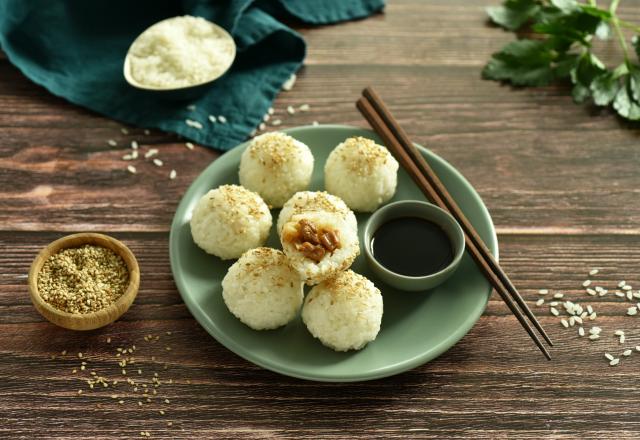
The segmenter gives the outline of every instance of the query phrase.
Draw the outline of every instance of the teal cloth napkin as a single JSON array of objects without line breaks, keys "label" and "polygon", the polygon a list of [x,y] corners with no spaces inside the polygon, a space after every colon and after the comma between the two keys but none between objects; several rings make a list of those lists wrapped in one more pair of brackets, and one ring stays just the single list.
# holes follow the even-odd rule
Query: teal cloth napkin
[{"label": "teal cloth napkin", "polygon": [[[222,149],[228,149],[245,140],[250,132],[259,124],[285,81],[299,68],[305,58],[305,43],[301,36],[278,20],[298,20],[313,24],[324,24],[365,17],[384,8],[384,0],[102,0],[0,0],[0,45],[9,58],[27,77],[56,95],[127,124],[173,132],[202,144]],[[173,102],[135,90],[126,83],[122,74],[123,60],[128,48],[137,35],[157,21],[176,15],[199,15],[220,25],[232,34],[238,47],[237,57],[230,71],[216,82],[206,93],[193,102]],[[207,119],[209,114],[226,116],[228,124],[212,123]],[[205,126],[201,131],[184,123],[186,118],[200,121]],[[195,104],[196,110],[187,109],[187,104]]]}]

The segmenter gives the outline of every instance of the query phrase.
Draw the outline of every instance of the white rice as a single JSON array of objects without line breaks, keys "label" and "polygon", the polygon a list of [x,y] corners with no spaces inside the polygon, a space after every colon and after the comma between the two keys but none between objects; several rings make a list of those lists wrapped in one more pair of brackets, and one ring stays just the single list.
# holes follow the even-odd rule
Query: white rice
[{"label": "white rice", "polygon": [[231,259],[240,257],[247,250],[261,246],[267,239],[272,223],[272,218],[268,207],[259,195],[237,185],[223,185],[205,194],[198,202],[194,210],[190,223],[192,235],[195,243],[208,253],[215,255],[223,259]]},{"label": "white rice", "polygon": [[391,199],[395,193],[397,185],[398,162],[385,147],[377,144],[372,140],[361,137],[353,137],[346,140],[337,146],[330,154],[324,168],[325,187],[328,192],[340,196],[351,209],[361,212],[373,212],[381,205]]},{"label": "white rice", "polygon": [[311,179],[314,163],[314,158],[309,148],[301,142],[281,132],[272,132],[263,134],[254,138],[242,154],[239,169],[239,175],[240,183],[245,187],[260,194],[266,202],[273,207],[279,208],[297,192],[307,189]]},{"label": "white rice", "polygon": [[370,280],[349,270],[340,273],[335,277],[318,284],[310,291],[305,300],[302,312],[302,318],[311,334],[318,339],[326,346],[338,351],[358,350],[375,339],[380,329],[383,312],[383,299],[381,293]]},{"label": "white rice", "polygon": [[225,303],[233,315],[250,327],[256,330],[273,329],[285,325],[296,317],[303,300],[303,284],[298,274],[287,263],[287,259],[281,251],[269,248],[261,247],[247,251],[232,265],[222,281],[222,295]]}]

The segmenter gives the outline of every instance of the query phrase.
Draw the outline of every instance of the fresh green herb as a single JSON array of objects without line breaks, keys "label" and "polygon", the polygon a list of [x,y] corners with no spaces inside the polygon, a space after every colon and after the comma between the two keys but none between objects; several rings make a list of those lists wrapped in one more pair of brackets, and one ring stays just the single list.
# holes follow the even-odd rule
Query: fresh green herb
[{"label": "fresh green herb", "polygon": [[[509,82],[517,86],[543,86],[557,80],[570,80],[573,85],[572,94],[574,101],[578,103],[591,102],[598,106],[612,106],[620,116],[632,120],[640,120],[640,36],[635,34],[631,40],[631,50],[622,32],[623,27],[640,34],[640,27],[620,19],[616,13],[620,0],[612,0],[608,9],[598,7],[595,0],[582,3],[575,0],[505,0],[501,6],[489,7],[487,11],[491,21],[510,31],[526,31],[531,38],[522,38],[511,42],[504,46],[501,51],[494,53],[482,72],[483,78]],[[615,37],[624,52],[624,60],[616,68],[609,68],[600,61],[593,51],[592,42],[594,38],[605,40]]]}]

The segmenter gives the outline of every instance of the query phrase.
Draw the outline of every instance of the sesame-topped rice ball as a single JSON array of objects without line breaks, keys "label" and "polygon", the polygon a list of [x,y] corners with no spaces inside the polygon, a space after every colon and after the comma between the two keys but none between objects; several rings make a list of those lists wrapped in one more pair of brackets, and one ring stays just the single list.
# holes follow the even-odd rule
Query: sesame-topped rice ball
[{"label": "sesame-topped rice ball", "polygon": [[305,299],[302,311],[302,318],[310,333],[328,347],[338,351],[358,350],[375,339],[380,329],[383,312],[383,299],[381,293],[369,279],[350,270],[347,270],[313,287]]},{"label": "sesame-topped rice ball", "polygon": [[199,200],[194,209],[190,223],[192,236],[196,244],[208,253],[215,255],[223,259],[232,259],[240,257],[245,251],[263,245],[267,238],[272,224],[272,217],[268,207],[259,195],[237,185],[224,185],[210,191]]},{"label": "sesame-topped rice ball", "polygon": [[279,132],[272,132],[263,134],[254,138],[242,154],[239,171],[240,183],[248,189],[259,193],[268,204],[275,208],[279,208],[295,193],[307,188],[311,179],[314,163],[314,158],[309,148],[303,143],[286,134]]},{"label": "sesame-topped rice ball", "polygon": [[377,144],[373,140],[362,137],[353,137],[347,139],[336,147],[330,154],[325,165],[325,187],[327,191],[342,198],[351,209],[360,212],[373,212],[381,205],[393,197],[397,184],[397,172],[400,165],[385,147]]},{"label": "sesame-topped rice ball", "polygon": [[281,244],[290,264],[300,275],[307,284],[313,285],[333,276],[338,272],[348,269],[360,252],[356,217],[342,200],[325,192],[299,192],[285,204],[278,219],[278,228]]},{"label": "sesame-topped rice ball", "polygon": [[278,233],[281,233],[284,224],[290,220],[293,215],[312,212],[325,212],[334,214],[347,222],[353,228],[357,229],[357,221],[355,216],[343,200],[336,196],[323,191],[302,191],[295,194],[285,203],[280,212],[277,223],[277,227]]},{"label": "sesame-topped rice ball", "polygon": [[222,293],[224,302],[232,313],[245,324],[256,330],[272,329],[285,325],[296,317],[303,300],[303,284],[298,274],[288,264],[285,256],[281,251],[271,248],[261,247],[247,251],[232,265],[222,281]]}]

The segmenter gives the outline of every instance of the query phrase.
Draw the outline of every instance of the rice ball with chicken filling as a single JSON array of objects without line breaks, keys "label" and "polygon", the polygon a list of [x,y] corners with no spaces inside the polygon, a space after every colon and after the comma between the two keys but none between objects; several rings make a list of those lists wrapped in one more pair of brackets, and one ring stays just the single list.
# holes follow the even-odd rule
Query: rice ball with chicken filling
[{"label": "rice ball with chicken filling", "polygon": [[290,267],[284,253],[275,249],[263,247],[247,251],[229,269],[222,282],[223,299],[231,313],[248,326],[256,330],[274,329],[285,325],[296,317],[303,301],[303,283],[297,272]]},{"label": "rice ball with chicken filling", "polygon": [[385,147],[377,144],[372,140],[360,136],[347,139],[336,147],[330,154],[325,165],[325,187],[327,191],[342,198],[351,209],[360,212],[373,212],[381,205],[391,199],[395,193],[397,185],[397,175],[399,164]]},{"label": "rice ball with chicken filling", "polygon": [[310,333],[328,347],[338,351],[358,350],[375,339],[380,329],[383,312],[383,301],[381,293],[369,279],[352,271],[348,270],[313,287],[305,299],[302,311],[302,318]]},{"label": "rice ball with chicken filling", "polygon": [[260,194],[266,203],[276,208],[280,208],[296,192],[304,190],[309,186],[314,166],[314,158],[309,148],[303,143],[281,132],[264,133],[254,138],[242,155],[240,163],[239,174],[240,183],[245,187]]},{"label": "rice ball with chicken filling", "polygon": [[232,259],[239,258],[245,251],[263,245],[267,238],[272,224],[272,217],[268,207],[259,195],[237,185],[223,185],[205,194],[197,203],[190,222],[192,236],[196,244],[206,252],[217,256],[223,259]]},{"label": "rice ball with chicken filling", "polygon": [[307,284],[313,285],[333,276],[337,273],[349,268],[359,253],[359,246],[356,217],[341,200],[326,193],[312,193],[306,192],[296,194],[282,209],[278,222],[280,230],[280,239],[284,252],[289,260],[289,264],[297,271]]}]

